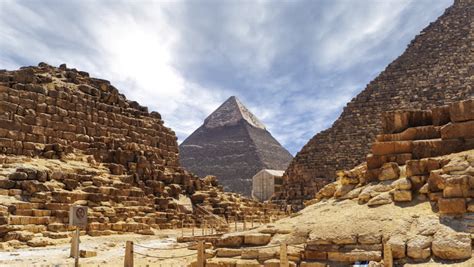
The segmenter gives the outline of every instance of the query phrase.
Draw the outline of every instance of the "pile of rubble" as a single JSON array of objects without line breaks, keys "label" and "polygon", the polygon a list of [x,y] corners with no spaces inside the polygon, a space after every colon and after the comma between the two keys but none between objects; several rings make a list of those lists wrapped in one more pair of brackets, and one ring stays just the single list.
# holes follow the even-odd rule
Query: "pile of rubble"
[{"label": "pile of rubble", "polygon": [[351,170],[338,172],[336,181],[325,186],[316,194],[314,199],[305,203],[307,207],[293,216],[248,232],[228,234],[216,241],[212,262],[225,264],[220,266],[227,266],[251,260],[253,265],[279,263],[279,243],[288,243],[288,256],[293,265],[306,266],[346,265],[358,261],[372,261],[373,266],[394,258],[397,263],[414,262],[427,262],[434,258],[448,261],[462,261],[471,259],[472,249],[471,233],[474,233],[474,151],[474,98],[425,111],[419,110],[396,111],[385,114],[383,120],[384,134],[379,135],[372,147],[372,154],[367,155],[367,162]]},{"label": "pile of rubble", "polygon": [[242,218],[246,216],[279,213],[273,205],[265,205],[236,195],[223,192],[214,177],[198,178],[179,167],[177,142],[174,132],[164,126],[159,114],[126,99],[107,81],[89,77],[88,73],[68,68],[64,65],[56,68],[41,62],[38,67],[28,67],[15,71],[0,71],[0,237],[2,246],[20,246],[26,243],[31,246],[42,246],[50,244],[56,239],[68,237],[70,232],[68,212],[71,205],[89,206],[88,225],[84,232],[90,235],[106,235],[130,232],[153,235],[153,229],[163,229],[192,224],[199,225],[206,217],[195,212],[196,205],[215,216]]},{"label": "pile of rubble", "polygon": [[417,35],[400,56],[392,62],[355,97],[345,106],[341,115],[330,128],[316,134],[296,155],[284,175],[284,183],[281,193],[276,196],[276,201],[292,205],[297,209],[303,208],[303,201],[309,199],[326,184],[334,181],[334,173],[338,170],[352,168],[363,162],[370,149],[375,136],[381,132],[383,126],[379,118],[383,112],[390,110],[411,109],[426,109],[465,99],[473,96],[473,72],[474,52],[471,45],[474,40],[474,31],[472,26],[473,8],[474,0],[455,0],[452,5],[435,21],[431,23]]}]

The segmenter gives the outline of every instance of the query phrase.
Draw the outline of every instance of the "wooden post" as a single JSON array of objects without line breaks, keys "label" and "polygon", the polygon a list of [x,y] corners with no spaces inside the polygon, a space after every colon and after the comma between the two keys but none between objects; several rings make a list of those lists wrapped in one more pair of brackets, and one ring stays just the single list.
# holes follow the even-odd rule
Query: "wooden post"
[{"label": "wooden post", "polygon": [[205,256],[205,252],[204,241],[199,241],[198,245],[197,260],[197,267],[205,267],[205,263],[206,261]]},{"label": "wooden post", "polygon": [[193,219],[192,224],[192,236],[196,235],[195,234],[194,230],[195,232],[195,222]]},{"label": "wooden post", "polygon": [[247,229],[246,224],[246,218],[244,215],[243,220],[243,230],[246,230]]},{"label": "wooden post", "polygon": [[133,241],[126,241],[125,253],[124,262],[124,267],[133,267],[134,263],[133,252]]},{"label": "wooden post", "polygon": [[237,223],[237,217],[234,217],[235,231],[237,231],[237,226],[238,228]]},{"label": "wooden post", "polygon": [[204,233],[204,221],[205,220],[201,219],[201,225],[200,223],[201,229],[201,234],[203,237]]},{"label": "wooden post", "polygon": [[181,228],[182,232],[181,230],[181,236],[184,237],[184,218],[181,222]]},{"label": "wooden post", "polygon": [[282,243],[280,247],[280,267],[289,267],[289,263],[287,253],[287,247],[286,243]]},{"label": "wooden post", "polygon": [[251,228],[255,227],[254,226],[254,218],[252,215],[251,222]]},{"label": "wooden post", "polygon": [[73,234],[73,236],[71,242],[70,258],[71,257],[73,257],[75,260],[75,265],[73,266],[78,267],[79,265],[79,250],[80,236],[80,232],[78,227],[77,226]]},{"label": "wooden post", "polygon": [[207,235],[207,220],[205,220],[204,223],[204,235]]},{"label": "wooden post", "polygon": [[390,244],[384,243],[384,249],[383,253],[384,265],[386,267],[393,267],[393,259],[392,252]]}]

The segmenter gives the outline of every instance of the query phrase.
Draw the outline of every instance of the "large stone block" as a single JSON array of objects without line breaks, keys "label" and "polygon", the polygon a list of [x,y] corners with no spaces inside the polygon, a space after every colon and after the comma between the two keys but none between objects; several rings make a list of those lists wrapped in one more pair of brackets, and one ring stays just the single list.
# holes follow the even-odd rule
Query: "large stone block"
[{"label": "large stone block", "polygon": [[239,234],[225,234],[216,241],[216,247],[239,247],[243,244],[244,240],[244,236]]},{"label": "large stone block", "polygon": [[411,153],[413,149],[413,142],[411,141],[391,141],[389,142],[377,142],[372,144],[372,154],[375,155],[385,155],[394,154]]},{"label": "large stone block", "polygon": [[412,192],[409,190],[395,190],[393,196],[393,200],[396,202],[407,202],[412,201]]},{"label": "large stone block", "polygon": [[470,176],[466,175],[451,175],[453,176],[448,176],[444,183],[443,196],[445,198],[457,198],[468,197],[470,188],[469,181]]},{"label": "large stone block", "polygon": [[397,235],[393,235],[395,236],[391,236],[387,242],[387,244],[389,244],[392,251],[392,254],[393,258],[400,259],[405,258],[406,256],[406,241],[405,237]]},{"label": "large stone block", "polygon": [[452,122],[459,122],[471,120],[474,120],[474,99],[470,99],[462,101],[452,103],[449,105],[450,111],[450,118]]},{"label": "large stone block", "polygon": [[328,252],[328,260],[338,262],[345,262],[366,261],[379,261],[382,259],[382,255],[381,251],[372,251],[356,250],[352,250],[354,251],[346,252]]},{"label": "large stone block", "polygon": [[399,133],[408,128],[411,127],[430,125],[432,125],[432,112],[423,110],[399,110],[395,111],[391,111],[382,113],[382,128],[384,132],[388,134],[395,133]]},{"label": "large stone block", "polygon": [[250,234],[245,234],[244,237],[244,244],[249,245],[254,245],[258,246],[265,245],[269,243],[271,239],[271,235],[269,234],[256,233],[252,233]]},{"label": "large stone block", "polygon": [[461,214],[466,212],[466,200],[463,198],[448,198],[450,199],[443,198],[439,198],[438,201],[439,213],[444,214]]},{"label": "large stone block", "polygon": [[399,141],[419,140],[440,138],[441,136],[440,127],[431,125],[427,126],[422,126],[409,128],[400,133],[394,134],[387,134],[377,135],[376,139],[378,142]]},{"label": "large stone block", "polygon": [[399,165],[405,165],[406,161],[413,159],[411,153],[404,153],[402,154],[380,155],[378,155],[368,154],[366,159],[367,163],[367,168],[370,169],[374,169],[382,167],[383,164],[389,162],[394,162],[398,164]]},{"label": "large stone block", "polygon": [[400,169],[397,163],[391,162],[387,163],[385,163],[381,168],[379,176],[378,174],[378,179],[382,181],[387,180],[398,179],[400,175]]},{"label": "large stone block", "polygon": [[433,126],[434,125],[439,126],[444,125],[450,122],[450,114],[449,109],[450,111],[449,105],[444,105],[442,106],[438,106],[431,109],[432,111]]},{"label": "large stone block", "polygon": [[474,138],[474,120],[469,121],[454,123],[450,123],[446,125],[441,128],[441,138],[443,139],[447,139],[466,138],[464,139]]},{"label": "large stone block", "polygon": [[472,254],[472,251],[470,234],[466,233],[453,232],[445,231],[438,231],[434,236],[432,244],[432,250],[434,255],[442,259],[449,260],[458,260],[471,258]]},{"label": "large stone block", "polygon": [[434,139],[432,140],[423,140],[413,141],[412,148],[413,148],[412,153],[414,159],[419,159],[439,156],[462,151],[464,146],[463,140],[457,139],[444,140],[440,139]]}]

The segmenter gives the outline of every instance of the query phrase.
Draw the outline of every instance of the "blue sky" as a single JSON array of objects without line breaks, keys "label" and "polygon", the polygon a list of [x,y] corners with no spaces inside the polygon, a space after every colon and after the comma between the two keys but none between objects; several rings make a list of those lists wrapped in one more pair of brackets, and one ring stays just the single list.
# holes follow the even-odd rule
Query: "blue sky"
[{"label": "blue sky", "polygon": [[408,44],[418,33],[452,4],[453,0],[362,0],[260,1],[241,0],[167,1],[112,1],[70,0],[16,1],[0,0],[0,69],[15,69],[27,65],[35,65],[42,61],[54,65],[64,64],[88,72],[94,76],[110,80],[126,97],[161,113],[167,125],[177,133],[180,142],[196,129],[210,113],[231,95],[236,95],[267,127],[274,136],[294,155],[316,133],[329,127],[340,114],[344,105],[393,60],[402,53]]}]

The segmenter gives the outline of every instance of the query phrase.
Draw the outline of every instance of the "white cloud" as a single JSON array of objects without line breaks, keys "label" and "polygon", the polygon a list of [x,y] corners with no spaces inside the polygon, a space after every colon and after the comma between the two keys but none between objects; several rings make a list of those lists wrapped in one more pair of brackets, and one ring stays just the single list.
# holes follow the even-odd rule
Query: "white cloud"
[{"label": "white cloud", "polygon": [[14,69],[26,64],[36,64],[41,61],[56,65],[64,62],[73,67],[90,72],[94,76],[110,80],[126,97],[161,113],[167,125],[175,130],[181,141],[202,123],[205,117],[231,95],[237,95],[263,121],[278,140],[295,153],[317,132],[331,125],[347,102],[371,79],[402,51],[415,34],[436,17],[451,1],[406,0],[368,1],[260,1],[256,2],[236,1],[165,2],[159,1],[69,1],[49,0],[39,1],[3,0],[0,4],[0,68]]}]

